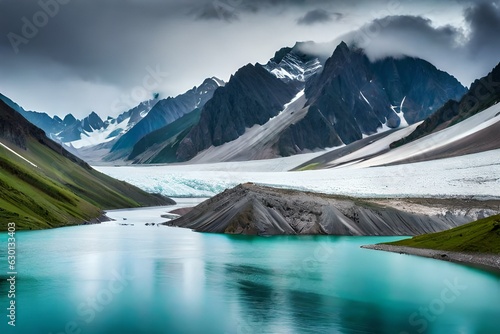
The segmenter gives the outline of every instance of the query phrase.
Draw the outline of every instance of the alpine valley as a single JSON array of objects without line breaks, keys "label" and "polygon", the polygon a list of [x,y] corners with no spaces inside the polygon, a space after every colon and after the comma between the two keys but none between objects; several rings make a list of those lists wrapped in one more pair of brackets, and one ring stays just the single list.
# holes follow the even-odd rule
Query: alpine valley
[{"label": "alpine valley", "polygon": [[[500,111],[500,64],[484,77],[476,79],[467,90],[456,78],[424,60],[405,56],[371,59],[363,49],[341,42],[329,57],[323,57],[318,44],[307,42],[280,49],[266,64],[247,64],[234,73],[225,84],[217,85],[210,99],[182,114],[163,110],[164,119],[173,115],[172,120],[146,133],[127,149],[118,145],[128,136],[123,136],[105,157],[106,161],[123,167],[114,167],[101,163],[98,170],[151,191],[174,197],[213,197],[194,208],[179,211],[184,217],[165,223],[202,232],[259,235],[415,235],[443,231],[499,213],[499,189],[500,171],[498,163]],[[477,255],[461,262],[478,262],[498,269],[494,261],[485,262]]]},{"label": "alpine valley", "polygon": [[[135,101],[107,118],[94,112],[79,120],[70,111],[64,116],[51,116],[44,112],[26,110],[8,97],[0,94],[0,229],[6,235],[21,230],[45,230],[19,232],[19,299],[25,313],[34,317],[19,326],[24,333],[51,332],[57,327],[99,333],[414,333],[499,333],[500,204],[500,63],[484,76],[466,84],[426,60],[401,54],[374,57],[355,42],[341,42],[325,55],[323,43],[299,42],[280,49],[266,62],[244,64],[228,78],[209,77],[180,95],[167,97],[153,91],[145,101]],[[417,312],[416,310],[436,310],[430,319]],[[47,297],[53,307],[49,312],[44,298],[54,290],[54,296]],[[452,292],[457,302],[445,302]],[[116,283],[124,286],[122,290],[112,290]]]},{"label": "alpine valley", "polygon": [[[173,197],[214,196],[231,187],[250,182],[300,190],[312,190],[328,194],[368,197],[391,196],[496,196],[494,175],[489,175],[481,185],[491,185],[484,194],[464,189],[469,181],[464,177],[454,180],[459,186],[452,194],[448,184],[431,190],[415,178],[414,171],[421,168],[411,163],[427,161],[427,168],[436,168],[444,158],[467,159],[473,154],[494,155],[500,145],[497,103],[499,99],[500,65],[485,77],[477,79],[468,89],[451,75],[438,69],[426,60],[406,56],[390,57],[371,60],[361,48],[341,42],[329,57],[324,57],[323,45],[310,42],[298,42],[292,47],[283,47],[265,64],[247,64],[235,72],[227,83],[215,77],[205,79],[201,84],[175,97],[162,98],[156,93],[149,99],[115,117],[108,117],[104,120],[94,112],[80,121],[69,113],[63,119],[40,112],[27,111],[2,94],[4,109],[19,115],[39,128],[38,137],[44,131],[48,138],[42,140],[89,170],[84,160],[94,165],[104,173],[129,182],[147,191]],[[473,205],[456,197],[454,205],[460,209],[451,226],[496,213],[493,204]],[[249,224],[265,224],[256,230],[252,228],[236,229],[240,233],[249,229],[258,234],[268,234],[276,223],[270,218],[249,219]],[[1,136],[21,149],[30,151],[25,139],[12,135],[10,128],[5,125]],[[337,178],[344,173],[357,173],[356,179],[364,185],[364,190],[357,189],[356,182],[344,184]],[[375,166],[395,166],[379,168],[382,188],[366,183]],[[438,172],[428,178],[451,183]],[[286,232],[310,234],[310,230],[300,227]],[[353,221],[353,215],[343,211],[341,221]],[[167,174],[163,177],[151,177],[157,170]],[[390,170],[402,165],[407,170],[403,172]],[[411,189],[405,190],[401,183],[411,183]],[[289,219],[282,215],[280,221],[290,223]],[[271,234],[285,233],[279,228]],[[216,172],[199,177],[205,171]],[[243,205],[239,210],[248,210],[248,205]],[[221,179],[216,173],[226,173]],[[320,228],[322,234],[330,229]],[[110,165],[131,166],[117,168]],[[388,177],[398,182],[387,182]],[[158,167],[146,168],[153,163]]]}]

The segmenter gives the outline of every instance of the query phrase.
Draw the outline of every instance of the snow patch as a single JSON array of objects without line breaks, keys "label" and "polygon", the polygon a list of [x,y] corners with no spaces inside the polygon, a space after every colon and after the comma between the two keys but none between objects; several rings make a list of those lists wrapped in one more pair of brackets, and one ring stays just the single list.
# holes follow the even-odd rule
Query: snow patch
[{"label": "snow patch", "polygon": [[27,159],[10,148],[4,144],[0,142],[0,146],[4,147],[6,149],[18,157],[35,167],[38,168],[38,166]]},{"label": "snow patch", "polygon": [[273,74],[278,78],[280,79],[287,78],[294,79],[295,77],[285,70],[281,68],[276,68],[278,69],[274,69],[270,72]]},{"label": "snow patch", "polygon": [[402,101],[400,105],[400,109],[398,114],[398,112],[396,113],[400,119],[400,127],[408,127],[409,125],[404,116],[403,110],[403,106],[406,99],[406,96],[405,96]]},{"label": "snow patch", "polygon": [[290,82],[294,80],[304,82],[312,75],[317,72],[322,68],[321,62],[317,59],[313,59],[308,61],[304,63],[298,56],[292,53],[289,53],[277,64],[271,61],[264,66],[269,72],[279,79],[286,81],[290,80]]},{"label": "snow patch", "polygon": [[371,107],[372,107],[372,106],[368,100],[360,90],[360,94],[367,104]]},{"label": "snow patch", "polygon": [[99,144],[108,142],[116,138],[116,136],[110,137],[111,134],[117,130],[121,130],[125,131],[121,125],[128,120],[128,118],[119,123],[109,124],[108,127],[88,133],[84,131],[85,132],[81,133],[87,136],[78,140],[66,143],[64,145],[78,149],[86,147],[98,145]]},{"label": "snow patch", "polygon": [[391,128],[387,126],[387,118],[386,118],[384,123],[382,123],[382,126],[378,128],[377,129],[377,134],[380,133],[386,132],[387,131],[392,130]]}]

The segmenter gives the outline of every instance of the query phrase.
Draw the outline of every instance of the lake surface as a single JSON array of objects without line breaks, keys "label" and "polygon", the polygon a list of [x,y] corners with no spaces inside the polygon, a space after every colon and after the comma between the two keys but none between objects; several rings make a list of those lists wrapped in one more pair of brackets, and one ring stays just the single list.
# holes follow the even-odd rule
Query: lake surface
[{"label": "lake surface", "polygon": [[172,208],[113,211],[109,215],[118,221],[97,225],[17,233],[18,271],[16,290],[17,319],[15,330],[7,326],[6,310],[8,306],[6,274],[7,234],[0,234],[0,302],[1,316],[0,333],[486,333],[500,333],[500,276],[472,268],[435,260],[361,249],[360,245],[399,239],[391,237],[273,237],[266,238],[203,234],[179,228],[147,226],[143,223],[166,221],[158,216]]}]

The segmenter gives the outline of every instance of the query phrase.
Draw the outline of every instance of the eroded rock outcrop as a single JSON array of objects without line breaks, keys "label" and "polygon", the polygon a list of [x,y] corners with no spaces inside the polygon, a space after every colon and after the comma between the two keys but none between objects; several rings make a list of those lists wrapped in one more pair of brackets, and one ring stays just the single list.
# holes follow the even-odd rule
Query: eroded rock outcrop
[{"label": "eroded rock outcrop", "polygon": [[449,229],[474,220],[479,216],[494,213],[486,211],[472,207],[483,207],[484,202],[478,203],[455,201],[453,209],[446,210],[450,203],[438,203],[434,206],[421,199],[417,204],[405,199],[399,200],[397,206],[394,201],[375,199],[359,199],[282,189],[278,189],[247,183],[228,190],[202,203],[182,217],[165,224],[192,229],[201,232],[255,235],[294,235],[298,234],[309,235],[321,234],[330,235],[374,235],[416,235]]}]

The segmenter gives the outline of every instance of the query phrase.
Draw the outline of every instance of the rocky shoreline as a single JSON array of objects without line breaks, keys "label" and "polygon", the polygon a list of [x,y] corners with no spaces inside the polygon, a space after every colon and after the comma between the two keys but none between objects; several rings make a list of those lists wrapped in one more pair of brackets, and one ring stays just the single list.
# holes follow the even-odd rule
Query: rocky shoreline
[{"label": "rocky shoreline", "polygon": [[413,255],[441,260],[478,267],[499,273],[500,273],[500,254],[492,254],[470,253],[457,252],[438,250],[418,248],[402,246],[396,246],[390,245],[379,244],[375,245],[369,245],[361,246],[361,248],[384,251],[408,255]]},{"label": "rocky shoreline", "polygon": [[102,222],[106,222],[113,221],[113,219],[109,218],[106,214],[104,211],[100,216],[89,220],[84,221],[78,225],[90,225],[101,224]]}]

